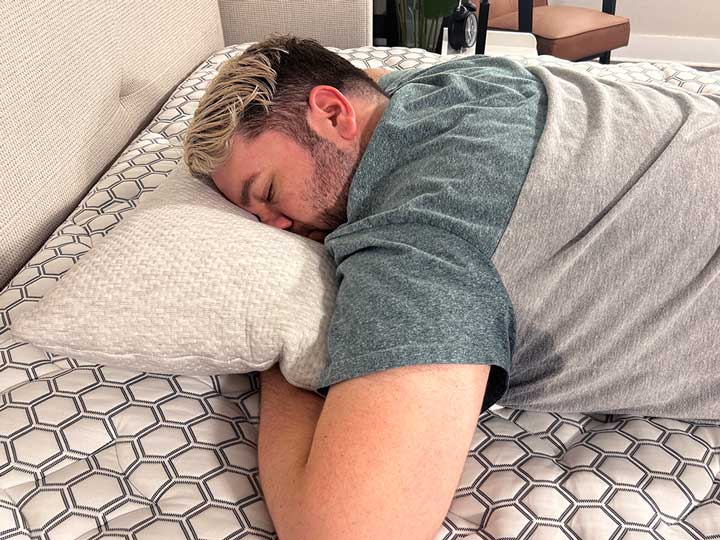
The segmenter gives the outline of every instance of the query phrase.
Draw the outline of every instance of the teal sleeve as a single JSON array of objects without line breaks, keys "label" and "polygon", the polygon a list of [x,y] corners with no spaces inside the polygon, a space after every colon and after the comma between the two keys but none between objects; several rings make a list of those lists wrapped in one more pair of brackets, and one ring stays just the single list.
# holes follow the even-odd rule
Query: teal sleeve
[{"label": "teal sleeve", "polygon": [[373,227],[336,237],[329,247],[338,261],[337,274],[339,287],[335,310],[329,330],[330,363],[322,375],[321,387],[370,373],[402,366],[422,364],[486,364],[492,366],[483,409],[496,402],[507,389],[514,337],[514,319],[511,305],[504,288],[493,266],[476,248],[457,236],[440,228],[418,223],[404,223]]}]

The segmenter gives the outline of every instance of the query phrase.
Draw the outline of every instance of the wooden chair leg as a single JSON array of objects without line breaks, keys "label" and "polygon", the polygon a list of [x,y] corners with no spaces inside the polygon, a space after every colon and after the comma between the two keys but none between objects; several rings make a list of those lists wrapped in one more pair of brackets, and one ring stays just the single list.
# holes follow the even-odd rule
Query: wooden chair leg
[{"label": "wooden chair leg", "polygon": [[601,54],[599,58],[599,62],[602,64],[609,64],[610,62],[611,51],[605,51],[607,52]]}]

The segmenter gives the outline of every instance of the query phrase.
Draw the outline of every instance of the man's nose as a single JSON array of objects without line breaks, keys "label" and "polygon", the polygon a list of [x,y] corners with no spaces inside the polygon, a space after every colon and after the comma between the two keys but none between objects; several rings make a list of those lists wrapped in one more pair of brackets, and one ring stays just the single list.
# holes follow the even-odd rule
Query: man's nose
[{"label": "man's nose", "polygon": [[281,213],[277,212],[267,211],[258,216],[262,222],[268,225],[281,229],[289,229],[293,226],[293,221]]}]

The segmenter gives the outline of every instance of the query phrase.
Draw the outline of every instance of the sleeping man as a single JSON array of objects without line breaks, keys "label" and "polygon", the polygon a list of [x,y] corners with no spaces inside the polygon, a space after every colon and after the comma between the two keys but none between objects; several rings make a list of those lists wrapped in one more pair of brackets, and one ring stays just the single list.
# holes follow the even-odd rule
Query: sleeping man
[{"label": "sleeping man", "polygon": [[290,386],[275,367],[261,374],[259,477],[273,522],[281,540],[429,540],[435,536],[453,498],[480,413],[494,403],[531,410],[626,413],[686,418],[719,419],[720,287],[720,100],[656,86],[603,81],[565,67],[524,67],[503,58],[467,57],[407,71],[361,70],[315,42],[276,36],[227,61],[207,89],[186,135],[185,159],[192,173],[209,177],[230,201],[256,215],[263,222],[322,242],[337,264],[338,295],[328,337],[330,360],[319,389],[326,397]]}]

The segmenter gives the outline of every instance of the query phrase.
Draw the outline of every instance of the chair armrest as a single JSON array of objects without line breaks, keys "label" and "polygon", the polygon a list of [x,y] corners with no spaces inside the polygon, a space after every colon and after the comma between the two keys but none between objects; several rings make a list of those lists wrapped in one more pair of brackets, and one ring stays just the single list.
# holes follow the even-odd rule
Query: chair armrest
[{"label": "chair armrest", "polygon": [[[532,33],[533,9],[533,0],[518,0],[518,31]],[[609,14],[614,15],[616,10],[616,0],[602,0],[602,12]]]}]

